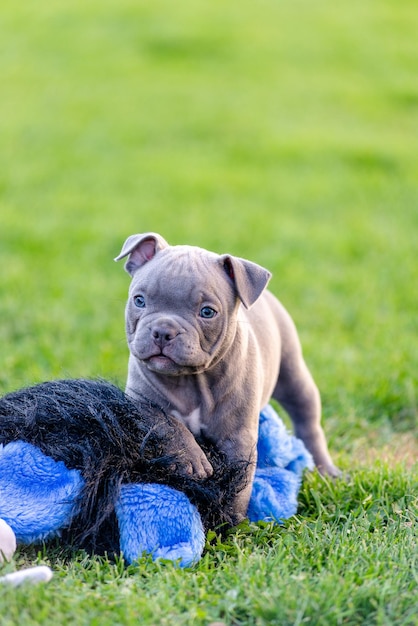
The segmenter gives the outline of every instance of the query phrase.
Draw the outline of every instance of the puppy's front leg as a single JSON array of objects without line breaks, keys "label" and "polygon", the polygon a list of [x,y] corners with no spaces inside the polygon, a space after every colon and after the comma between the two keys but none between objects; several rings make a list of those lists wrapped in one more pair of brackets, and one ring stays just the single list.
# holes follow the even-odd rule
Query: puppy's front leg
[{"label": "puppy's front leg", "polygon": [[238,524],[246,518],[253,485],[253,481],[256,468],[257,456],[257,444],[256,439],[247,429],[243,429],[218,444],[219,450],[227,457],[227,461],[233,464],[243,464],[245,472],[243,487],[236,495],[230,504],[230,512],[231,518],[234,524]]}]

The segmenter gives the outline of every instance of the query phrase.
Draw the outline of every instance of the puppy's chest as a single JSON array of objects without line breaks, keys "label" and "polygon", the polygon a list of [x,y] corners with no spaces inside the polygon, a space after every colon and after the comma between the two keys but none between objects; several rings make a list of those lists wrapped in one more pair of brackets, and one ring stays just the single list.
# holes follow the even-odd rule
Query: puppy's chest
[{"label": "puppy's chest", "polygon": [[205,425],[202,421],[201,416],[201,408],[197,407],[188,414],[183,414],[176,410],[171,411],[172,415],[180,421],[191,431],[193,435],[197,437],[201,435],[203,430],[205,429]]}]

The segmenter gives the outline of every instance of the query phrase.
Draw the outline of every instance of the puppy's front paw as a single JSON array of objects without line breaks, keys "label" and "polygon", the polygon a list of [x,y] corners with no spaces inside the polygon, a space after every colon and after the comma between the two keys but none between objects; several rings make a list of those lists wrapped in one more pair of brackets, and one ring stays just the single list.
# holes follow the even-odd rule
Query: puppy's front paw
[{"label": "puppy's front paw", "polygon": [[193,437],[191,444],[180,453],[176,454],[175,461],[171,467],[172,471],[181,476],[191,477],[197,479],[204,479],[210,477],[213,473],[213,469],[205,454],[197,443]]},{"label": "puppy's front paw", "polygon": [[210,477],[213,473],[213,469],[205,454],[190,431],[180,422],[176,418],[172,418],[175,427],[170,438],[170,443],[167,447],[166,452],[174,457],[172,469],[179,475],[191,477],[198,479],[204,479]]},{"label": "puppy's front paw", "polygon": [[192,455],[192,458],[189,457],[188,462],[185,467],[185,474],[199,479],[204,479],[210,477],[213,473],[213,469],[211,465],[203,451],[199,447],[199,449],[196,453]]}]

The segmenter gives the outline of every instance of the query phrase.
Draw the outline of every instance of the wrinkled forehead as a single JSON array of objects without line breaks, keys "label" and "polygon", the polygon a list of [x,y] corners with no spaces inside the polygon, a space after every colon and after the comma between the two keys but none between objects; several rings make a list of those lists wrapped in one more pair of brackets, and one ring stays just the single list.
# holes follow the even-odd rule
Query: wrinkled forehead
[{"label": "wrinkled forehead", "polygon": [[162,250],[155,259],[160,262],[162,267],[170,267],[174,277],[175,276],[191,275],[197,271],[211,273],[216,268],[219,255],[195,246],[180,245]]},{"label": "wrinkled forehead", "polygon": [[197,282],[204,282],[208,289],[215,289],[220,277],[219,255],[194,246],[172,246],[161,251],[152,259],[144,265],[135,273],[132,281],[133,285],[154,286],[160,290],[167,291],[177,285],[177,288],[186,287]]}]

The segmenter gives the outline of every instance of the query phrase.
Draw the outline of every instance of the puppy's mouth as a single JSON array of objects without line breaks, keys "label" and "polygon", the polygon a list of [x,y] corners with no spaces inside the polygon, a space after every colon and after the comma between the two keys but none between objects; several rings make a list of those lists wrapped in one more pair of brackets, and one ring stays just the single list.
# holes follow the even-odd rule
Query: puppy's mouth
[{"label": "puppy's mouth", "polygon": [[140,359],[147,369],[158,374],[170,376],[175,376],[196,374],[200,373],[206,369],[205,365],[190,365],[177,362],[163,353],[153,355]]},{"label": "puppy's mouth", "polygon": [[176,363],[171,358],[162,353],[160,354],[151,356],[146,361],[152,364],[161,364],[162,366]]},{"label": "puppy's mouth", "polygon": [[169,373],[173,373],[178,371],[179,365],[171,358],[161,352],[161,353],[149,356],[143,360],[147,368],[154,372]]}]

